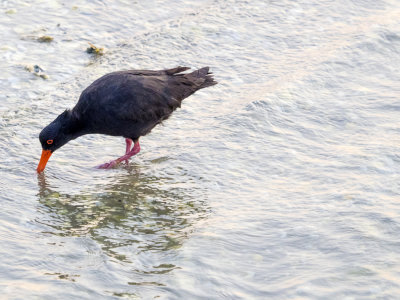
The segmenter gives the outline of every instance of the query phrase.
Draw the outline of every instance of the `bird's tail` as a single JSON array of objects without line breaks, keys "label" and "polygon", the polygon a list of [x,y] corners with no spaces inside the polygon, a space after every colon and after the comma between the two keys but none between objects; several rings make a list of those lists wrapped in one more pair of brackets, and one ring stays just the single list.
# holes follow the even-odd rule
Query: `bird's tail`
[{"label": "bird's tail", "polygon": [[188,74],[185,74],[185,76],[191,83],[197,87],[197,89],[196,90],[204,88],[211,86],[218,84],[217,83],[214,79],[211,72],[209,72],[209,67],[205,67]]},{"label": "bird's tail", "polygon": [[171,83],[170,93],[172,97],[179,101],[179,103],[184,99],[189,96],[196,92],[197,90],[217,84],[217,83],[209,72],[209,67],[205,67],[195,71],[191,73],[179,73],[188,69],[184,67],[180,67],[173,69],[167,70],[173,74],[175,80]]}]

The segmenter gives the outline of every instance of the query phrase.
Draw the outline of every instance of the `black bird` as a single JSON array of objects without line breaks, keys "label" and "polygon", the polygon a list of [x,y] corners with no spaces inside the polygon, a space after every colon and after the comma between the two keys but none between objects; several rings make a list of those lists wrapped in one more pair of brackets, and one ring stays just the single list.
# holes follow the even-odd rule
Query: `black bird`
[{"label": "black bird", "polygon": [[171,69],[155,71],[149,70],[138,70],[120,71],[107,74],[95,81],[83,91],[76,106],[71,110],[66,110],[40,132],[39,139],[43,149],[37,172],[42,172],[45,168],[47,162],[53,152],[75,138],[87,134],[104,134],[114,136],[123,136],[126,141],[126,153],[121,157],[108,163],[102,164],[98,168],[110,168],[123,161],[127,161],[130,157],[140,152],[139,138],[149,133],[155,126],[168,118],[176,108],[181,106],[181,101],[200,89],[217,84],[209,72],[209,67],[205,67],[190,73],[182,74],[182,72],[190,69],[186,67],[178,67]]}]

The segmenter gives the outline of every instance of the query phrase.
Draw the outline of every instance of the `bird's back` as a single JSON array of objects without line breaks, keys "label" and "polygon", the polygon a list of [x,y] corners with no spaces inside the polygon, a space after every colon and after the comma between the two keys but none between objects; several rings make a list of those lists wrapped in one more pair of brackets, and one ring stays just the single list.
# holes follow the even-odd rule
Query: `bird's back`
[{"label": "bird's back", "polygon": [[77,104],[73,109],[74,113],[87,128],[88,133],[100,133],[119,136],[120,135],[131,138],[137,138],[148,133],[153,127],[170,116],[175,109],[181,105],[181,101],[199,89],[216,84],[206,67],[188,74],[180,73],[190,68],[182,67],[172,69],[156,71],[146,70],[137,70],[121,71],[107,74],[93,82],[90,86],[83,91]]}]

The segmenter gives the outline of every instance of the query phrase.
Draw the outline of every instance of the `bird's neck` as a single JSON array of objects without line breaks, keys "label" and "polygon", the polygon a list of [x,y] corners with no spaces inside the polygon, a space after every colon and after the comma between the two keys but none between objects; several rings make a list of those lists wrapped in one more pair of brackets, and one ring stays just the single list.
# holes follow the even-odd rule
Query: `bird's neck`
[{"label": "bird's neck", "polygon": [[85,124],[86,125],[77,114],[73,111],[68,110],[65,117],[64,124],[64,132],[68,134],[72,140],[87,133]]}]

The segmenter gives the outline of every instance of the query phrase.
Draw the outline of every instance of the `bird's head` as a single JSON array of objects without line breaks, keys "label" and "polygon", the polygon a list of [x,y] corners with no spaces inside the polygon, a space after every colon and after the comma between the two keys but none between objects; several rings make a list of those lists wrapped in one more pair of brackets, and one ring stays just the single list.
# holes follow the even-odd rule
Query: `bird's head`
[{"label": "bird's head", "polygon": [[46,164],[53,152],[64,145],[68,142],[76,137],[76,132],[75,127],[76,120],[74,120],[70,111],[66,110],[61,114],[53,121],[42,130],[39,135],[39,139],[42,146],[42,153],[40,161],[37,170],[38,173],[42,172],[45,168]]}]

